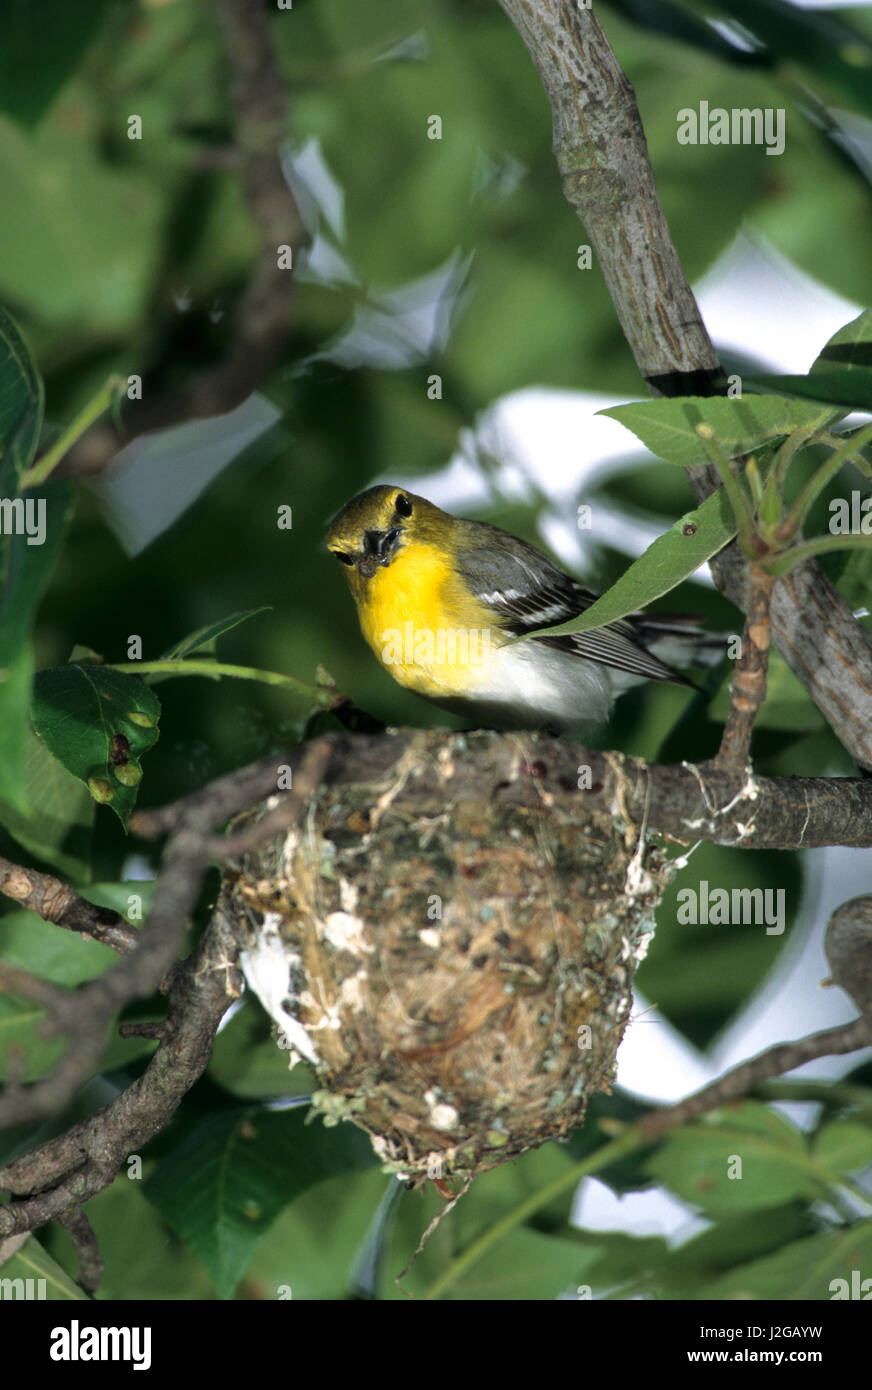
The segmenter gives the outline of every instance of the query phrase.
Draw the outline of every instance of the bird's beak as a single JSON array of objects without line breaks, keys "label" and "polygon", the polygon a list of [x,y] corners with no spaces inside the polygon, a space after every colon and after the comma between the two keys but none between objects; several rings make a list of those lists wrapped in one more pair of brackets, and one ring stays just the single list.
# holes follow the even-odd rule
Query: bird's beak
[{"label": "bird's beak", "polygon": [[364,533],[363,553],[358,561],[358,569],[363,578],[371,578],[378,567],[389,565],[398,546],[402,527],[395,527],[386,531],[380,530],[369,530]]}]

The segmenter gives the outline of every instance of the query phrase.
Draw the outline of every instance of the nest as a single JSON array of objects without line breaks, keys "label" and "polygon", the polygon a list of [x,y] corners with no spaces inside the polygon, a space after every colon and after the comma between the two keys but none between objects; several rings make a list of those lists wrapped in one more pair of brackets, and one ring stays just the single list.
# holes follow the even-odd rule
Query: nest
[{"label": "nest", "polygon": [[[418,1180],[479,1172],[579,1127],[592,1094],[609,1089],[630,1009],[632,979],[652,933],[654,909],[670,876],[669,862],[630,829],[579,796],[564,810],[551,802],[548,777],[576,786],[577,771],[568,745],[547,745],[564,767],[536,762],[536,738],[427,732],[362,741],[371,752],[336,758],[297,826],[230,866],[217,909],[240,943],[245,976],[277,1023],[280,1044],[303,1056],[318,1077],[314,1103],[329,1124],[345,1118],[367,1130],[385,1169]],[[263,816],[275,797],[242,819]]]}]

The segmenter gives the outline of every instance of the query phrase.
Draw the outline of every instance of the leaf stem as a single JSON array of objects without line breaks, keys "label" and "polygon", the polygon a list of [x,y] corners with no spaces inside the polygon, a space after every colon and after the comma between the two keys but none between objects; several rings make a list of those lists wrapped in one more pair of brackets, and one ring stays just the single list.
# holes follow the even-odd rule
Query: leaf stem
[{"label": "leaf stem", "polygon": [[215,677],[226,676],[254,681],[311,695],[324,707],[329,707],[338,694],[335,688],[304,681],[290,675],[208,660],[183,658],[147,662],[107,663],[106,669],[139,675],[160,673],[170,676],[182,676],[193,675]]},{"label": "leaf stem", "polygon": [[791,462],[799,451],[814,443],[826,443],[828,431],[816,425],[798,427],[787,436],[777,450],[774,468],[779,491],[782,489]]},{"label": "leaf stem", "polygon": [[695,432],[702,444],[709,461],[717,470],[734,512],[740,541],[744,547],[753,545],[753,539],[756,535],[755,521],[750,501],[724,452],[709,425],[702,423],[695,427]]},{"label": "leaf stem", "polygon": [[840,549],[872,547],[872,534],[858,534],[833,534],[816,537],[793,546],[785,551],[758,562],[769,574],[779,577],[787,573],[798,564],[819,554]]},{"label": "leaf stem", "polygon": [[20,486],[21,490],[37,486],[46,480],[60,461],[100,415],[110,408],[115,397],[124,387],[123,377],[112,375],[97,394],[86,404],[68,427],[55,442],[22,477]]},{"label": "leaf stem", "polygon": [[815,473],[805,486],[784,519],[778,529],[779,539],[789,539],[798,529],[805,514],[818,495],[844,464],[850,461],[852,456],[872,441],[872,424],[869,424],[841,444]]}]

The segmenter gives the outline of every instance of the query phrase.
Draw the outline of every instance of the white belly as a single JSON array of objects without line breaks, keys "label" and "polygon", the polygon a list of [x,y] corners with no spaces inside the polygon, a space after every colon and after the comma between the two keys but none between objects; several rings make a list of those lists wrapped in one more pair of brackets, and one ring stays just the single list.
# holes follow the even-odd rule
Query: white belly
[{"label": "white belly", "polygon": [[489,660],[482,666],[480,683],[474,697],[429,697],[437,705],[497,727],[514,728],[533,728],[552,727],[557,731],[581,734],[602,726],[610,716],[614,695],[610,670],[604,666],[526,639],[491,649]]}]

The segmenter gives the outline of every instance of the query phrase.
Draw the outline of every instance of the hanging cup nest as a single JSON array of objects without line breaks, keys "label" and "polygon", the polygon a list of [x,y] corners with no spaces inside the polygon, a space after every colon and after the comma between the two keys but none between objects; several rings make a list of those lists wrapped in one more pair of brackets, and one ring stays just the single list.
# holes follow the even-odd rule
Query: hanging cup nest
[{"label": "hanging cup nest", "polygon": [[[653,928],[653,913],[671,874],[669,862],[628,827],[587,804],[583,788],[564,810],[549,796],[548,783],[576,788],[580,776],[569,745],[538,737],[427,731],[412,736],[392,731],[378,738],[346,740],[336,749],[319,790],[291,830],[234,863],[226,873],[218,909],[240,943],[245,976],[279,1027],[279,1043],[305,1058],[318,1080],[314,1103],[329,1124],[346,1117],[366,1130],[386,1169],[419,1179],[477,1173],[579,1127],[592,1094],[609,1089],[631,1005],[632,980]],[[275,797],[234,824],[261,817],[275,804]]]}]

